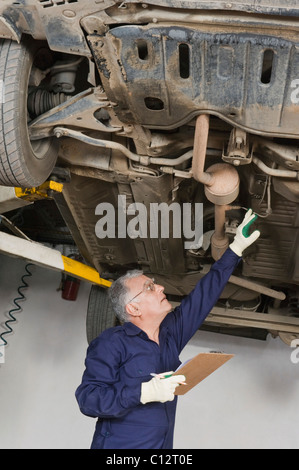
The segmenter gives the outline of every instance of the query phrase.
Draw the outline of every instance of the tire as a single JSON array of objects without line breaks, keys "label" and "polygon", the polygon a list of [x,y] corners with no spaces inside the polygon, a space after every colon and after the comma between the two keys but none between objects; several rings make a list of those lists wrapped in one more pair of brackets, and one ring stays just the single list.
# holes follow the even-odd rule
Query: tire
[{"label": "tire", "polygon": [[10,40],[0,40],[0,82],[2,86],[2,94],[0,106],[0,184],[6,186],[31,187],[37,186],[44,182],[50,174],[55,164],[58,152],[58,142],[56,138],[39,139],[31,143],[29,137],[27,123],[28,116],[27,107],[28,90],[30,73],[38,52],[45,51],[49,52],[42,43],[27,40],[19,44]]},{"label": "tire", "polygon": [[95,338],[105,330],[109,328],[117,325],[116,317],[113,309],[108,297],[106,289],[93,285],[91,289],[89,297],[87,313],[86,324],[86,331],[88,344]]}]

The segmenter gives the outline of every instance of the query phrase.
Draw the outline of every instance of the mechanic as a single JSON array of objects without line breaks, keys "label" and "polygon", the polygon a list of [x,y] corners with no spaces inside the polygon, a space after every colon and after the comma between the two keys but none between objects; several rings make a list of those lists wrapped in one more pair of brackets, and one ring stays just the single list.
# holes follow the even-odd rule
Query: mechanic
[{"label": "mechanic", "polygon": [[241,258],[243,250],[253,243],[261,234],[257,229],[249,236],[249,228],[257,216],[249,209],[237,230],[234,239],[220,259],[214,263],[210,270],[196,285],[190,294],[184,298],[180,305],[173,310],[165,295],[163,286],[157,284],[139,271],[132,271],[115,281],[109,289],[111,301],[117,315],[124,323],[120,326],[108,329],[91,342],[88,349],[82,382],[76,391],[76,396],[81,412],[86,415],[98,418],[91,448],[96,449],[172,449],[177,398],[174,394],[176,387],[186,378],[181,375],[171,377],[171,373],[180,365],[179,354],[203,322],[215,304],[234,270]]}]

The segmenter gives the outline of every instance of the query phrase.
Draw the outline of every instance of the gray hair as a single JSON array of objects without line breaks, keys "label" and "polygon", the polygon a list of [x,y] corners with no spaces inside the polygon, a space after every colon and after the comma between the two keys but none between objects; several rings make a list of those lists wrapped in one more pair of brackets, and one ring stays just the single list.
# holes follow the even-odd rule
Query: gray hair
[{"label": "gray hair", "polygon": [[124,322],[128,321],[128,316],[125,308],[127,303],[129,299],[130,292],[126,284],[127,280],[132,278],[137,277],[143,274],[144,272],[136,269],[127,272],[126,274],[120,277],[115,281],[111,285],[108,291],[109,298],[115,313],[120,322]]}]

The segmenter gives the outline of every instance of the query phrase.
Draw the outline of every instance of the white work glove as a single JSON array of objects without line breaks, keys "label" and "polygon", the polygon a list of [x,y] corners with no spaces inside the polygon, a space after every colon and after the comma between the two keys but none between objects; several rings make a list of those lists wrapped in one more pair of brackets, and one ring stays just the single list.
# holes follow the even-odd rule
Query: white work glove
[{"label": "white work glove", "polygon": [[229,246],[237,255],[241,257],[244,250],[253,243],[255,242],[260,235],[260,231],[256,230],[251,234],[249,234],[249,229],[253,222],[257,219],[257,215],[253,213],[252,209],[249,209],[246,214],[242,222],[238,227],[233,242]]},{"label": "white work glove", "polygon": [[156,376],[148,382],[143,382],[141,385],[141,396],[140,400],[143,405],[149,402],[162,402],[171,401],[174,399],[174,395],[175,389],[180,383],[185,381],[185,376],[181,375],[177,375],[164,378],[163,379],[163,375],[168,376],[174,372],[166,372]]}]

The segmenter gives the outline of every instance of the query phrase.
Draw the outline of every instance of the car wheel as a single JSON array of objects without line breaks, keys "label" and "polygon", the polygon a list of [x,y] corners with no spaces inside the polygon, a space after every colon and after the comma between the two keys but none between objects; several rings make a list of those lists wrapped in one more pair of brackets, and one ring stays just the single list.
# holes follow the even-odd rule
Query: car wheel
[{"label": "car wheel", "polygon": [[28,130],[28,124],[30,117],[27,108],[28,93],[32,73],[38,71],[40,77],[44,77],[43,72],[49,66],[46,60],[52,56],[49,50],[44,44],[27,40],[19,44],[10,40],[0,40],[0,83],[1,87],[0,120],[0,184],[6,186],[34,187],[44,182],[50,174],[55,164],[58,151],[58,142],[56,138],[52,137],[30,141]]},{"label": "car wheel", "polygon": [[107,290],[95,285],[91,287],[88,304],[86,324],[87,341],[89,343],[101,333],[105,330],[111,327],[116,326],[117,322],[115,314],[107,294]]}]

